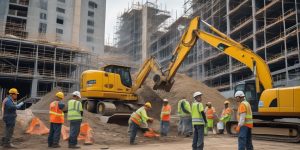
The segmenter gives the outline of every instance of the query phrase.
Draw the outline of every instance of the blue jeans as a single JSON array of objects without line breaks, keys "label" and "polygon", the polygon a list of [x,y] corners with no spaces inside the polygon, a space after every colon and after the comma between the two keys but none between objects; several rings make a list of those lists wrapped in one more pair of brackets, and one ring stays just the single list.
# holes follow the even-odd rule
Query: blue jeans
[{"label": "blue jeans", "polygon": [[242,126],[240,129],[240,130],[238,138],[238,150],[253,150],[252,139],[252,129],[246,126]]},{"label": "blue jeans", "polygon": [[192,135],[193,131],[192,130],[192,121],[191,117],[180,117],[180,120],[178,126],[178,134],[181,135]]},{"label": "blue jeans", "polygon": [[161,129],[160,127],[160,132],[161,136],[167,136],[168,132],[169,132],[169,128],[170,122],[168,121],[161,121],[160,125]]},{"label": "blue jeans", "polygon": [[48,139],[48,146],[58,145],[59,143],[61,133],[61,129],[62,125],[61,123],[50,123],[50,129]]},{"label": "blue jeans", "polygon": [[70,123],[70,130],[69,141],[69,145],[77,145],[77,139],[80,132],[80,130],[81,122],[83,121],[79,120],[71,120]]},{"label": "blue jeans", "polygon": [[203,150],[204,146],[204,125],[194,125],[194,133],[193,142],[192,146],[193,150]]},{"label": "blue jeans", "polygon": [[132,121],[130,124],[130,143],[133,144],[135,140],[136,135],[139,128],[139,127],[136,123]]},{"label": "blue jeans", "polygon": [[10,123],[5,123],[4,137],[2,139],[2,143],[3,145],[7,145],[11,143],[11,140],[14,132],[15,124],[15,123],[8,122]]}]

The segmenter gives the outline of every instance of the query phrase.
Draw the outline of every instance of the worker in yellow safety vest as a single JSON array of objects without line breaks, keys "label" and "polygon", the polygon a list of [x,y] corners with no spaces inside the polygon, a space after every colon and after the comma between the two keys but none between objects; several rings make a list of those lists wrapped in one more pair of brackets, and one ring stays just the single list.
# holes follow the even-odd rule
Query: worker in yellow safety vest
[{"label": "worker in yellow safety vest", "polygon": [[195,92],[193,95],[193,96],[195,100],[192,105],[192,123],[194,127],[194,135],[192,147],[193,150],[203,150],[204,146],[204,129],[207,123],[206,117],[204,112],[204,108],[202,103],[202,93],[200,92]]},{"label": "worker in yellow safety vest", "polygon": [[153,118],[149,117],[148,118],[147,111],[149,110],[153,107],[152,106],[150,102],[146,102],[143,106],[136,111],[132,113],[132,114],[129,120],[130,139],[130,145],[135,145],[135,139],[137,132],[139,128],[148,128],[148,126],[147,122],[153,122]]},{"label": "worker in yellow safety vest", "polygon": [[170,123],[171,107],[169,104],[168,99],[163,99],[163,104],[161,112],[161,125],[160,132],[161,136],[167,136],[167,134],[169,130]]},{"label": "worker in yellow safety vest", "polygon": [[76,149],[81,147],[77,146],[77,139],[80,132],[80,128],[82,120],[83,112],[82,104],[80,100],[81,99],[81,95],[79,91],[76,91],[72,93],[73,99],[72,99],[68,101],[68,116],[67,114],[68,119],[70,122],[70,127],[69,144],[69,148],[73,148]]},{"label": "worker in yellow safety vest", "polygon": [[246,101],[244,92],[242,91],[238,91],[235,93],[235,97],[237,101],[239,104],[237,115],[238,123],[236,130],[239,134],[238,139],[238,149],[241,150],[245,150],[245,149],[249,150],[253,150],[252,137],[253,119],[251,107],[251,105]]},{"label": "worker in yellow safety vest", "polygon": [[207,125],[205,130],[209,131],[213,131],[213,133],[215,133],[213,128],[214,126],[214,117],[216,112],[214,107],[212,107],[212,103],[211,102],[207,102],[205,110],[205,112],[207,120]]},{"label": "worker in yellow safety vest", "polygon": [[179,116],[178,131],[178,135],[183,135],[187,137],[191,136],[193,132],[192,126],[191,109],[190,103],[185,99],[183,99],[178,102],[177,111]]},{"label": "worker in yellow safety vest", "polygon": [[221,115],[220,121],[222,121],[224,126],[226,127],[226,123],[231,120],[232,110],[229,106],[230,103],[227,99],[224,103],[224,108]]},{"label": "worker in yellow safety vest", "polygon": [[62,125],[64,122],[64,114],[63,110],[65,106],[63,102],[62,101],[64,98],[64,94],[61,92],[57,92],[54,101],[50,103],[50,108],[49,112],[50,116],[50,129],[48,139],[48,147],[54,148],[58,148],[60,147],[59,143],[61,132]]}]

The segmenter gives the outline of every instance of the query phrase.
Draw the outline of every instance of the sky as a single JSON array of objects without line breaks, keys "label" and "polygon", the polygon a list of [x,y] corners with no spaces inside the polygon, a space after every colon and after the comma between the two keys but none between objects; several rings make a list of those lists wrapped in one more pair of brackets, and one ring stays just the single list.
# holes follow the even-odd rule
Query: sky
[{"label": "sky", "polygon": [[[124,10],[128,10],[128,8],[130,8],[132,3],[138,3],[136,2],[144,3],[147,1],[145,0],[106,0],[106,13],[105,32],[105,43],[112,43],[116,25],[117,19],[117,18]],[[180,16],[180,14],[183,14],[183,8],[184,0],[147,0],[150,2],[157,3],[159,7],[163,9],[171,12],[172,17],[176,18],[176,13],[177,11],[177,16]]]}]

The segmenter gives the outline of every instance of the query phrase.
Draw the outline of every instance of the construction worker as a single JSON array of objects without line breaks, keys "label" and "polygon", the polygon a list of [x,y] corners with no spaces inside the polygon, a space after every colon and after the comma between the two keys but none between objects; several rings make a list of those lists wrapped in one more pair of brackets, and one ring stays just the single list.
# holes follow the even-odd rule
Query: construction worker
[{"label": "construction worker", "polygon": [[202,93],[200,92],[195,92],[193,95],[195,101],[193,102],[192,107],[192,123],[194,127],[194,135],[193,142],[192,146],[193,150],[203,150],[204,146],[204,129],[207,123],[203,105],[201,102],[202,102]]},{"label": "construction worker", "polygon": [[180,118],[178,126],[178,135],[183,135],[187,137],[191,136],[193,132],[192,127],[191,109],[190,103],[185,99],[183,99],[178,102],[178,114]]},{"label": "construction worker", "polygon": [[17,89],[15,88],[11,88],[8,93],[9,94],[2,102],[2,107],[3,119],[5,126],[4,132],[4,136],[2,139],[2,146],[5,148],[16,148],[11,142],[11,141],[14,131],[16,120],[17,115],[16,110],[21,108],[24,104],[24,102],[20,102],[19,104],[15,104],[17,100],[17,97],[19,93]]},{"label": "construction worker", "polygon": [[59,148],[60,147],[59,142],[61,133],[61,129],[62,125],[64,122],[64,115],[63,110],[65,106],[65,105],[62,101],[64,98],[64,94],[61,92],[57,92],[54,101],[50,103],[50,108],[49,112],[50,116],[50,130],[48,138],[48,147],[57,148]]},{"label": "construction worker", "polygon": [[150,102],[146,102],[143,106],[136,111],[132,113],[132,114],[129,120],[130,136],[130,145],[135,145],[135,139],[137,132],[139,128],[148,128],[148,123],[146,122],[153,122],[153,118],[149,117],[148,118],[147,111],[151,109],[152,107]]},{"label": "construction worker", "polygon": [[204,111],[206,115],[207,123],[207,125],[205,129],[207,131],[213,131],[213,133],[215,133],[213,128],[214,126],[214,120],[215,112],[216,112],[214,107],[212,107],[212,103],[210,102],[209,101],[206,105],[205,111]]},{"label": "construction worker", "polygon": [[253,150],[252,139],[252,131],[253,125],[252,114],[251,105],[246,101],[244,92],[242,91],[238,91],[235,93],[235,97],[238,103],[239,103],[237,115],[238,123],[236,130],[239,133],[238,138],[238,150],[245,150],[245,149],[249,150]]},{"label": "construction worker", "polygon": [[163,99],[163,104],[161,112],[161,127],[160,131],[161,136],[167,136],[167,134],[169,130],[170,123],[171,107],[168,102],[168,99]]},{"label": "construction worker", "polygon": [[226,127],[226,123],[231,120],[231,116],[232,112],[231,108],[229,108],[229,105],[230,103],[227,99],[224,103],[224,107],[225,107],[222,112],[221,116],[220,121],[222,121],[224,126]]},{"label": "construction worker", "polygon": [[82,103],[80,102],[81,96],[80,92],[78,91],[76,91],[72,93],[73,97],[73,99],[69,100],[68,103],[68,111],[67,118],[70,122],[70,127],[69,144],[69,148],[79,148],[81,147],[77,146],[77,139],[80,132],[80,128],[82,120],[83,112]]}]

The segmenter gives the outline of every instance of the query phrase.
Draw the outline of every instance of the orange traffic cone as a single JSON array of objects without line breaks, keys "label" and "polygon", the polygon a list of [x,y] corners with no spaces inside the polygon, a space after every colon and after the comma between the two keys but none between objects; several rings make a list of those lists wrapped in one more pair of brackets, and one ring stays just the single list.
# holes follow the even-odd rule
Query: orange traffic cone
[{"label": "orange traffic cone", "polygon": [[26,131],[27,134],[38,135],[48,134],[49,132],[49,130],[45,125],[39,118],[35,117],[34,117],[31,122]]}]

